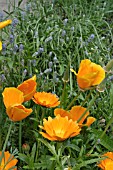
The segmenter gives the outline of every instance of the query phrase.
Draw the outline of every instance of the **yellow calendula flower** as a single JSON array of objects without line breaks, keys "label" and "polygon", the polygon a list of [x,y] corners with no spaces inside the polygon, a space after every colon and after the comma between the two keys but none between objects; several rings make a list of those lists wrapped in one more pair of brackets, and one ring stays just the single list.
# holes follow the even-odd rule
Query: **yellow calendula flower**
[{"label": "yellow calendula flower", "polygon": [[2,42],[0,40],[0,52],[2,49]]},{"label": "yellow calendula flower", "polygon": [[82,89],[86,89],[91,87],[94,86],[98,85],[104,80],[105,76],[105,70],[99,65],[92,62],[88,59],[84,59],[86,60],[82,60],[80,64],[80,66],[77,74],[72,68],[71,71],[77,76],[77,80],[78,86]]},{"label": "yellow calendula flower", "polygon": [[0,29],[1,29],[12,23],[12,20],[7,20],[0,22]]}]

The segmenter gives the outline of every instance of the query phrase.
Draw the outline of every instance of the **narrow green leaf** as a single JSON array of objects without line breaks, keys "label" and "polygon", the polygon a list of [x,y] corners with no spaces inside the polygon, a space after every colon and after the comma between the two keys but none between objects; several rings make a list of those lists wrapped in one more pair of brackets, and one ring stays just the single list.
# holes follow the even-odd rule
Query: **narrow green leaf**
[{"label": "narrow green leaf", "polygon": [[100,137],[102,135],[103,131],[99,131],[95,129],[94,128],[93,133],[94,133],[96,138],[99,139],[100,139],[100,144],[110,151],[113,151],[113,140],[111,140],[105,133],[104,135],[101,140]]},{"label": "narrow green leaf", "polygon": [[27,163],[28,165],[29,161],[29,158],[24,154],[19,153],[18,155],[20,160],[21,160]]},{"label": "narrow green leaf", "polygon": [[111,84],[110,93],[110,107],[113,107],[113,84]]},{"label": "narrow green leaf", "polygon": [[84,161],[78,165],[75,166],[77,167],[73,167],[72,170],[80,170],[81,167],[85,167],[90,164],[96,163],[96,165],[99,161],[105,159],[103,158],[96,158],[94,159],[89,160],[85,161]]},{"label": "narrow green leaf", "polygon": [[35,142],[32,148],[31,155],[32,160],[34,160],[36,151],[36,144]]}]

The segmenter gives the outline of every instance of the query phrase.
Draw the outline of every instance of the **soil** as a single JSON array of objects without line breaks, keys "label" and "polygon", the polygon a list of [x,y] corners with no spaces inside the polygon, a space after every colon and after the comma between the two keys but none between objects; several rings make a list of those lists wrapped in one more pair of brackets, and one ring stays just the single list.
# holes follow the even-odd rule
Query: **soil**
[{"label": "soil", "polygon": [[[3,11],[9,11],[8,8],[9,10],[10,8],[10,13],[14,7],[14,3],[16,7],[17,5],[20,0],[0,0],[0,12],[6,13]],[[21,8],[25,7],[25,5],[27,1],[28,0],[23,0],[20,6]]]}]

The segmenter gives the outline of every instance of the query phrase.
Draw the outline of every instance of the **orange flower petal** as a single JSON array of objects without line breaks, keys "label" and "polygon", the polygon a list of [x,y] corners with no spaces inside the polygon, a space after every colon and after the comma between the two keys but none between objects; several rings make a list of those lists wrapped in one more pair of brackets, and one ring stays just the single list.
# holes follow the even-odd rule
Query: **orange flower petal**
[{"label": "orange flower petal", "polygon": [[42,132],[39,133],[45,138],[49,140],[53,141],[57,140],[57,137],[51,136],[49,134]]},{"label": "orange flower petal", "polygon": [[[60,108],[56,108],[54,111],[54,115],[57,116],[59,113],[61,117],[63,117],[67,116],[69,118],[67,119],[72,119],[74,121],[78,121],[79,119],[86,110],[86,108],[79,106],[73,106],[71,110],[69,111],[71,112],[69,112],[65,110]],[[82,124],[86,118],[89,114],[88,110],[87,112],[84,116],[80,121],[79,124]]]},{"label": "orange flower petal", "polygon": [[105,170],[111,170],[113,167],[113,160],[111,163],[110,159],[105,166]]},{"label": "orange flower petal", "polygon": [[31,78],[25,81],[17,87],[17,89],[23,92],[24,97],[24,101],[27,101],[31,99],[35,93],[36,91],[36,84],[37,86],[36,79],[36,75]]},{"label": "orange flower petal", "polygon": [[[8,152],[10,151],[5,151],[7,152],[4,152],[3,158],[2,158],[0,166],[0,170],[4,170],[2,169],[7,170],[8,170],[12,168],[17,164],[18,160],[15,158],[13,158],[15,157]],[[2,152],[0,150],[0,158],[2,156]],[[14,168],[14,170],[17,170],[17,168]]]},{"label": "orange flower petal", "polygon": [[93,117],[88,117],[85,125],[89,127],[96,119]]},{"label": "orange flower petal", "polygon": [[79,86],[81,89],[85,89],[90,87],[93,86],[98,85],[104,80],[105,76],[105,72],[103,68],[99,65],[94,63],[87,59],[83,60],[82,60],[80,64],[79,70],[78,71],[78,75],[72,68],[71,70],[77,77],[77,82]]},{"label": "orange flower petal", "polygon": [[2,94],[3,96],[3,101],[6,108],[8,108],[10,106],[17,104],[21,104],[24,100],[23,93],[19,90],[18,89],[13,87],[8,87],[10,88],[5,88]]},{"label": "orange flower petal", "polygon": [[56,108],[54,111],[54,115],[57,116],[59,113],[61,117],[63,117],[67,116],[69,120],[70,118],[71,120],[71,117],[70,112],[69,112],[65,110],[60,108]]},{"label": "orange flower petal", "polygon": [[38,92],[34,94],[33,101],[37,104],[47,107],[55,107],[59,105],[61,103],[58,101],[59,99],[55,94],[44,92]]},{"label": "orange flower petal", "polygon": [[44,132],[40,132],[40,134],[43,134],[41,135],[49,140],[54,141],[56,140],[59,141],[63,141],[67,139],[68,138],[73,137],[79,134],[81,129],[79,127],[77,123],[71,120],[68,120],[68,117],[62,117],[59,115],[58,115],[53,119],[50,117],[48,117],[48,122],[45,118],[44,121],[44,128],[40,127],[46,131]]},{"label": "orange flower petal", "polygon": [[11,106],[6,109],[6,112],[9,117],[12,121],[20,121],[24,119],[31,114],[32,110],[33,109],[28,109],[26,108],[22,105],[14,105],[16,106]]},{"label": "orange flower petal", "polygon": [[100,162],[97,166],[104,170],[109,170],[113,168],[113,152],[109,152],[105,153],[104,155],[101,155],[106,157],[104,160],[100,161]]},{"label": "orange flower petal", "polygon": [[0,29],[1,29],[12,23],[12,20],[5,20],[7,21],[0,22]]},{"label": "orange flower petal", "polygon": [[[73,106],[71,110],[70,111],[71,117],[73,121],[78,121],[79,119],[86,110],[86,108],[79,106]],[[86,118],[89,114],[89,111],[87,111],[87,112],[84,116],[80,121],[79,124],[82,124]]]}]

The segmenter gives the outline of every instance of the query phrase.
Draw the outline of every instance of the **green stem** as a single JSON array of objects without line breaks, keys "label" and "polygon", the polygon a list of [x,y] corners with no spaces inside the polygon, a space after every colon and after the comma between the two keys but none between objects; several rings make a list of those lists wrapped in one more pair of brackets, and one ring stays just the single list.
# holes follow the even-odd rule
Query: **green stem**
[{"label": "green stem", "polygon": [[84,106],[85,103],[89,98],[92,92],[92,90],[90,90],[90,92],[86,97],[84,101],[82,102],[81,106]]},{"label": "green stem", "polygon": [[4,152],[6,148],[9,137],[12,127],[13,122],[11,121],[10,127],[9,127],[8,131],[5,142],[3,147],[2,152]]},{"label": "green stem", "polygon": [[66,82],[64,80],[64,86],[61,98],[61,102],[60,106],[61,108],[64,101],[65,92],[66,86]]},{"label": "green stem", "polygon": [[85,115],[90,108],[93,104],[95,100],[98,95],[98,93],[94,96],[96,97],[93,97],[90,103],[90,104],[82,115],[78,120],[78,122],[77,120],[78,124]]},{"label": "green stem", "polygon": [[46,112],[46,108],[42,107],[41,106],[42,113],[41,117],[41,121],[43,121],[44,116]]},{"label": "green stem", "polygon": [[71,102],[67,107],[66,110],[69,110],[70,108],[76,100],[80,94],[81,92],[80,90],[77,95],[78,96],[75,96],[73,100]]},{"label": "green stem", "polygon": [[19,124],[19,152],[21,152],[22,146],[22,121],[20,121]]},{"label": "green stem", "polygon": [[[58,156],[57,154],[56,159],[57,163],[59,167],[59,170],[62,170],[62,165],[59,159],[62,155]],[[60,148],[62,149],[62,144],[64,143],[61,142],[57,142],[56,149],[57,153],[58,153]],[[62,152],[61,151],[61,153],[62,153]]]}]

